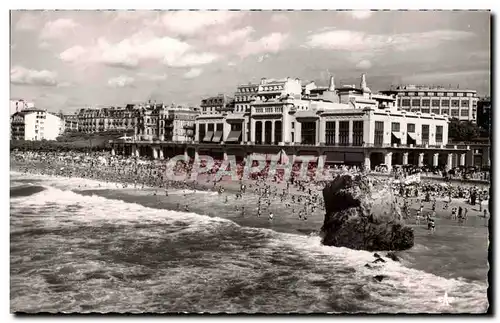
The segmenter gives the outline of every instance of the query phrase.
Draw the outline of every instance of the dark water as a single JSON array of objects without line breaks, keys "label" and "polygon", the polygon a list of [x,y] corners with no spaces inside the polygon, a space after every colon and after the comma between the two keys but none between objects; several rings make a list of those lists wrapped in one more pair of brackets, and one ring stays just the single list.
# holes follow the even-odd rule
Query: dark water
[{"label": "dark water", "polygon": [[[121,312],[289,312],[483,312],[487,310],[486,285],[482,271],[463,278],[440,275],[424,266],[418,269],[410,263],[390,261],[376,268],[365,268],[365,264],[374,260],[373,255],[367,252],[321,246],[319,237],[276,231],[294,223],[284,217],[271,224],[266,219],[240,215],[232,209],[231,201],[225,207],[217,195],[205,192],[185,194],[178,192],[163,200],[145,193],[120,190],[109,184],[73,179],[63,179],[14,174],[11,181],[11,190],[26,191],[28,186],[45,188],[29,195],[11,197],[11,311]],[[424,260],[433,248],[418,244],[407,256]],[[175,205],[189,203],[191,213],[166,210],[161,208]],[[382,282],[374,280],[373,275],[387,275]],[[442,298],[447,292],[450,306],[443,305]],[[320,220],[319,215],[311,219],[310,229]],[[477,266],[465,272],[477,271]],[[212,213],[212,217],[198,214]]]}]

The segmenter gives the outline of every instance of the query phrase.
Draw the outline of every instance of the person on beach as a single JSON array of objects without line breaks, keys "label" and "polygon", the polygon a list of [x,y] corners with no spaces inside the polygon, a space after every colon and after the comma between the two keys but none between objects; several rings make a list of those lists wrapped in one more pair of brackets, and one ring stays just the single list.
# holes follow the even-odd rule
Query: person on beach
[{"label": "person on beach", "polygon": [[272,221],[274,217],[274,215],[271,211],[269,214],[269,220]]},{"label": "person on beach", "polygon": [[431,232],[429,233],[434,233],[435,231],[435,223],[434,219],[430,219],[430,221],[428,223],[428,230]]},{"label": "person on beach", "polygon": [[416,225],[420,225],[421,217],[421,211],[419,210],[417,210],[416,219]]}]

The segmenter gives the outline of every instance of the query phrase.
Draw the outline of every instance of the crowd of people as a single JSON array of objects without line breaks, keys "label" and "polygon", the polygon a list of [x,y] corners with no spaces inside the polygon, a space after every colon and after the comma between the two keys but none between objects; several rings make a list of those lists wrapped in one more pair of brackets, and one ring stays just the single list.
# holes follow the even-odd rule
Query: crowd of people
[{"label": "crowd of people", "polygon": [[[270,172],[271,165],[269,161],[263,168],[245,178],[245,161],[238,161],[235,172],[236,176],[228,174],[216,176],[224,164],[223,160],[215,160],[212,169],[204,174],[197,174],[192,162],[177,161],[174,166],[167,160],[150,160],[142,158],[117,155],[113,156],[105,152],[82,153],[72,152],[23,152],[13,152],[10,157],[21,166],[24,172],[36,172],[41,174],[95,179],[114,183],[125,188],[131,186],[138,189],[152,187],[164,191],[167,196],[170,188],[180,189],[213,190],[223,194],[227,189],[237,199],[250,192],[258,195],[257,216],[267,215],[272,222],[274,215],[270,210],[270,205],[277,201],[291,210],[301,220],[307,220],[308,215],[318,210],[323,210],[321,188],[328,180],[341,173],[361,173],[366,171],[357,166],[339,165],[325,166],[324,171],[325,176],[318,178],[317,173],[317,164],[310,162],[305,171],[306,176],[301,176],[301,163],[294,163],[288,177],[283,169]],[[446,212],[451,219],[455,219],[461,224],[466,223],[468,208],[463,206],[449,208],[452,198],[467,201],[467,205],[473,206],[479,204],[480,211],[487,217],[487,210],[482,208],[481,202],[489,198],[489,192],[477,186],[466,186],[444,181],[403,181],[416,174],[422,175],[417,166],[408,168],[395,168],[390,177],[383,178],[391,183],[403,214],[405,218],[413,218],[418,226],[425,217],[429,231],[435,231],[435,219],[438,202],[442,204],[441,213]],[[432,211],[423,214],[424,203],[428,203]],[[410,211],[416,202],[419,207],[414,214]],[[242,207],[239,211],[243,214],[250,212]],[[375,175],[384,169],[376,169],[371,173]],[[257,166],[259,162],[255,161],[252,166]],[[188,206],[184,205],[184,210],[188,211]]]}]

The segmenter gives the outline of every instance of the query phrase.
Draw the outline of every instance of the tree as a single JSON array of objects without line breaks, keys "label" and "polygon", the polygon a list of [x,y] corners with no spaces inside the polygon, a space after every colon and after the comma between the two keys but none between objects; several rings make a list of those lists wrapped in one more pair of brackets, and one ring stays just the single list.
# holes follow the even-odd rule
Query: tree
[{"label": "tree", "polygon": [[475,124],[470,121],[460,121],[457,119],[452,119],[449,125],[448,136],[450,141],[454,141],[458,142],[463,141],[472,141],[480,135],[480,128]]}]

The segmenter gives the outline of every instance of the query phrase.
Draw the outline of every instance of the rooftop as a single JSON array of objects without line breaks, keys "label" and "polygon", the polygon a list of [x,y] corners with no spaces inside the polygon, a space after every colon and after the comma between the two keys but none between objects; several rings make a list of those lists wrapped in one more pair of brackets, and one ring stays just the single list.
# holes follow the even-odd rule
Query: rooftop
[{"label": "rooftop", "polygon": [[417,91],[435,91],[468,92],[476,92],[476,90],[464,89],[460,89],[458,85],[455,89],[450,86],[447,87],[438,85],[421,85],[407,84],[405,85],[391,85],[390,88],[391,91],[412,91],[410,90]]}]

